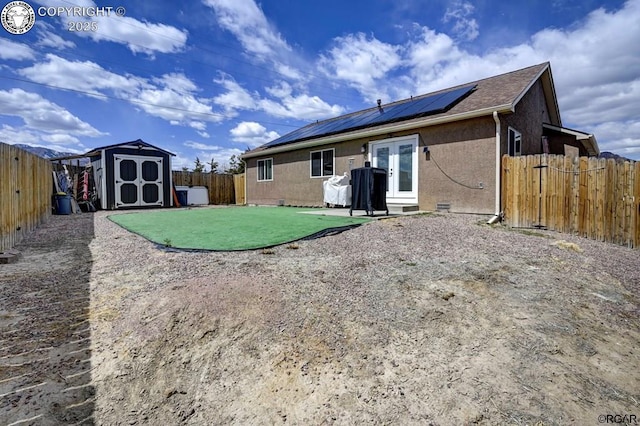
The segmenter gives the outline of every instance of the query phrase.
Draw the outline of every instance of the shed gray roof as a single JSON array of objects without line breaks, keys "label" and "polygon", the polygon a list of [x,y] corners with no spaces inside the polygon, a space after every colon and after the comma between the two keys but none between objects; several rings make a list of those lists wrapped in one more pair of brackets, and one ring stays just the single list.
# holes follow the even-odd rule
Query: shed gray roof
[{"label": "shed gray roof", "polygon": [[83,155],[87,157],[99,155],[101,150],[109,149],[122,146],[132,146],[149,148],[157,150],[167,154],[171,156],[175,156],[175,154],[158,147],[150,144],[138,138],[137,140],[104,146],[95,148],[88,152]]}]

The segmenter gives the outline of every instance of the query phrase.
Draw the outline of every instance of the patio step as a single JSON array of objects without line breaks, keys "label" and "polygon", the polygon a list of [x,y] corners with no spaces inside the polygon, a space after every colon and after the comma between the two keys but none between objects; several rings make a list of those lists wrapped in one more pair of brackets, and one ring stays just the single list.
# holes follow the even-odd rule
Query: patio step
[{"label": "patio step", "polygon": [[389,212],[391,214],[398,214],[410,212],[414,212],[419,210],[419,206],[416,204],[388,204]]}]

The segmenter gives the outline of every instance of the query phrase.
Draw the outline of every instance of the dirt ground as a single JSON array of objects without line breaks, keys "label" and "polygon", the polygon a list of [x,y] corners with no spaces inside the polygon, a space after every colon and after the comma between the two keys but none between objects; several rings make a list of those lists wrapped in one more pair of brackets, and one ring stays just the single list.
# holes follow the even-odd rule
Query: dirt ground
[{"label": "dirt ground", "polygon": [[100,424],[113,425],[321,424],[544,425],[637,424],[640,420],[640,251],[557,233],[487,226],[480,216],[441,214],[412,216],[377,221],[337,235],[263,250],[227,253],[190,253],[164,250],[108,221],[106,212],[53,217],[16,248],[23,254],[20,262],[0,266],[0,425]]}]

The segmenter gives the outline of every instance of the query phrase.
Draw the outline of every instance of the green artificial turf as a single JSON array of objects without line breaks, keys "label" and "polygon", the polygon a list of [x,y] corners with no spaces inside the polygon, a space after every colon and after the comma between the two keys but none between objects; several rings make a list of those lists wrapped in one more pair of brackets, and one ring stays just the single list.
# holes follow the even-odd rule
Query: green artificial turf
[{"label": "green artificial turf", "polygon": [[340,217],[300,213],[311,209],[283,207],[230,207],[220,208],[170,209],[110,215],[111,220],[128,230],[159,244],[182,249],[223,250],[245,250],[269,247],[301,239],[328,229],[358,225],[368,221],[364,218]]}]

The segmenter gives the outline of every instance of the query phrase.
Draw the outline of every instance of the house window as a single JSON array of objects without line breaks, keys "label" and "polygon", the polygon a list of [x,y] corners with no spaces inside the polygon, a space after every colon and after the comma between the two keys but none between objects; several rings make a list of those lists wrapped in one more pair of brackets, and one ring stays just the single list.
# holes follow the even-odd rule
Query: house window
[{"label": "house window", "polygon": [[508,133],[508,156],[521,156],[521,134],[517,131],[510,127],[509,126]]},{"label": "house window", "polygon": [[258,168],[258,172],[257,181],[269,181],[273,180],[273,158],[268,158],[270,159],[258,160],[257,163]]},{"label": "house window", "polygon": [[311,177],[315,177],[334,176],[334,161],[335,149],[326,149],[328,150],[316,151],[310,153],[311,159]]}]

